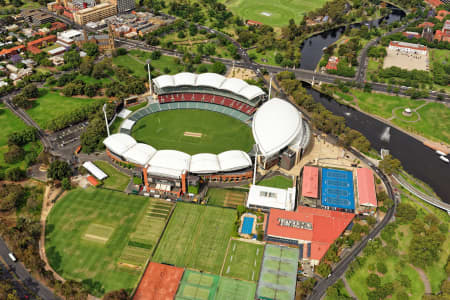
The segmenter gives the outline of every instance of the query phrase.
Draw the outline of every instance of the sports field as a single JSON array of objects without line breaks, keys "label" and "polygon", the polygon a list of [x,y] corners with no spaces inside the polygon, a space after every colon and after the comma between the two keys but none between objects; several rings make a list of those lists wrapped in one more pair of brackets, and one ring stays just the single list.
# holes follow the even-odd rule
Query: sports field
[{"label": "sports field", "polygon": [[225,254],[235,218],[235,211],[229,209],[178,202],[176,206],[175,210],[166,229],[153,258],[155,262],[171,264],[180,267],[186,267],[198,270],[219,274],[224,260]]},{"label": "sports field", "polygon": [[323,6],[326,0],[311,1],[309,0],[277,0],[271,1],[249,0],[219,0],[223,3],[236,14],[245,19],[255,20],[274,27],[281,27],[289,24],[288,23],[289,19],[294,19],[298,23],[302,16],[310,11]]},{"label": "sports field", "polygon": [[[69,192],[57,202],[47,218],[46,233],[46,253],[51,266],[64,278],[82,281],[88,291],[96,296],[100,296],[105,292],[123,288],[130,291],[135,287],[142,272],[142,267],[149,256],[150,250],[155,244],[162,231],[166,217],[157,218],[148,218],[160,203],[168,205],[164,202],[102,189],[90,188],[86,189],[76,189]],[[134,252],[127,248],[129,246],[135,247]],[[126,265],[122,264],[127,257]],[[169,211],[164,207],[163,211]]]},{"label": "sports field", "polygon": [[257,281],[258,279],[264,250],[264,246],[262,245],[235,240],[232,240],[229,246],[227,256],[225,260],[225,264],[221,275],[249,281]]},{"label": "sports field", "polygon": [[108,163],[104,161],[96,161],[93,163],[109,176],[107,178],[103,180],[103,187],[107,188],[121,191],[125,190],[125,189],[130,181],[130,177],[123,173],[118,170],[114,167]]},{"label": "sports field", "polygon": [[[158,149],[172,149],[182,151],[189,154],[204,153],[213,153],[217,154],[227,150],[242,150],[247,152],[251,149],[254,142],[250,127],[239,121],[231,117],[215,112],[200,110],[192,110],[184,109],[182,110],[175,110],[165,111],[149,115],[139,120],[133,128],[132,135],[140,142],[146,143]],[[200,135],[194,135],[188,133],[196,133]]]},{"label": "sports field", "polygon": [[243,191],[235,190],[231,189],[209,188],[207,193],[208,201],[208,205],[212,205],[235,208],[239,205],[245,205],[246,193]]},{"label": "sports field", "polygon": [[225,277],[220,277],[216,300],[251,300],[255,299],[256,285],[255,283],[248,282]]},{"label": "sports field", "polygon": [[219,276],[211,274],[203,273],[191,270],[185,270],[183,277],[178,289],[177,295],[175,299],[180,300],[211,300],[215,299],[215,297],[219,282]]}]

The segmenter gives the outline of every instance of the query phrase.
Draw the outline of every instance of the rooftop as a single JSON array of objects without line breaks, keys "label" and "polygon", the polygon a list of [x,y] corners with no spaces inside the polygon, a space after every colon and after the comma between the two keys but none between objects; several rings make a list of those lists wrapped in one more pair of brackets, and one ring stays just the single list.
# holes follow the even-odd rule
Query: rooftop
[{"label": "rooftop", "polygon": [[293,210],[295,206],[295,188],[283,189],[276,188],[256,185],[252,185],[249,190],[247,202],[247,206],[255,206],[269,208],[275,208],[285,210]]},{"label": "rooftop", "polygon": [[302,196],[307,197],[314,198],[318,198],[318,183],[319,169],[316,167],[309,166],[305,166],[303,170],[302,185]]}]

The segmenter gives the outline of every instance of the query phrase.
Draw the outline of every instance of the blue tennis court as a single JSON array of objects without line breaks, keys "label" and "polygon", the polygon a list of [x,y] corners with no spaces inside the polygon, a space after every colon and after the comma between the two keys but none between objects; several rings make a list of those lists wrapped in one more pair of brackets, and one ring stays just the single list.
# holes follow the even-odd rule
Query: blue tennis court
[{"label": "blue tennis court", "polygon": [[324,168],[322,170],[322,199],[321,197],[322,206],[334,207],[344,209],[353,210],[355,209],[354,194],[353,176],[352,172],[348,171]]},{"label": "blue tennis court", "polygon": [[254,218],[248,217],[244,217],[241,233],[246,234],[252,234],[252,233]]}]

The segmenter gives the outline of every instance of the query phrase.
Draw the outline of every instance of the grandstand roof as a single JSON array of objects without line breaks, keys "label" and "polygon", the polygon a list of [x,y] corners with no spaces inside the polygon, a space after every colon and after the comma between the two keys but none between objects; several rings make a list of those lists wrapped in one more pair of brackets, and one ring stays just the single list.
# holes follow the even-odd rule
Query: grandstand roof
[{"label": "grandstand roof", "polygon": [[239,150],[230,150],[221,153],[217,155],[221,169],[221,171],[226,172],[228,172],[243,169],[251,166],[252,162],[250,158],[247,153],[244,152]]},{"label": "grandstand roof", "polygon": [[115,133],[117,134],[113,134],[106,138],[103,142],[106,147],[111,151],[116,154],[121,156],[128,150],[133,146],[137,144],[137,143],[134,138],[129,135],[121,133]]},{"label": "grandstand roof", "polygon": [[368,168],[359,168],[356,170],[357,182],[357,187],[359,202],[360,205],[370,206],[377,207],[377,201],[375,191],[374,179],[372,170]]},{"label": "grandstand roof", "polygon": [[291,104],[287,101],[277,98],[273,98],[262,105],[257,111],[253,119],[252,129],[255,140],[262,154],[267,157],[275,154],[282,149],[287,146],[299,136],[302,132],[302,122],[301,113]]},{"label": "grandstand roof", "polygon": [[195,173],[215,173],[219,171],[220,171],[220,166],[219,161],[217,157],[217,155],[208,153],[202,153],[194,155],[191,157],[190,166],[190,172]]},{"label": "grandstand roof", "polygon": [[183,152],[174,150],[161,150],[156,152],[154,156],[150,159],[149,164],[148,173],[158,175],[176,177],[180,177],[183,172],[189,170],[191,156]]},{"label": "grandstand roof", "polygon": [[316,167],[309,166],[305,166],[303,170],[302,185],[302,196],[306,197],[317,198],[318,198],[318,174],[319,169]]},{"label": "grandstand roof", "polygon": [[145,166],[148,162],[153,156],[156,152],[156,149],[146,144],[141,143],[137,143],[137,144],[131,147],[130,149],[123,153],[123,157],[129,162],[137,164],[143,166]]},{"label": "grandstand roof", "polygon": [[256,185],[252,185],[250,188],[247,201],[247,207],[254,206],[268,208],[274,208],[286,210],[293,210],[295,206],[295,188],[284,189],[262,186]]},{"label": "grandstand roof", "polygon": [[182,86],[202,86],[229,91],[250,100],[265,94],[263,90],[256,86],[247,84],[245,81],[235,78],[227,78],[221,75],[214,73],[195,74],[186,72],[182,72],[175,75],[161,75],[154,79],[153,82],[157,88],[163,89],[162,88]]},{"label": "grandstand roof", "polygon": [[[343,232],[354,218],[354,214],[329,210],[306,207],[301,206],[295,212],[276,209],[271,209],[270,211],[266,234],[270,236],[299,241],[303,243],[307,242],[311,242],[311,256],[308,258],[320,260],[325,254],[329,247]],[[295,225],[300,224],[306,225],[302,227],[281,225],[282,223],[280,219],[285,219],[291,221],[297,221]],[[292,224],[292,222],[288,222],[285,224]]]}]

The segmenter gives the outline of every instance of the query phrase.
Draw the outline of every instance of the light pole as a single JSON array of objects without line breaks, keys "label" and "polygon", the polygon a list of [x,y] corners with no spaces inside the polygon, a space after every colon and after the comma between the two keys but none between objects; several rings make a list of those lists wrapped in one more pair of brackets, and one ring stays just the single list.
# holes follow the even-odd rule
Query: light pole
[{"label": "light pole", "polygon": [[105,120],[107,132],[108,138],[110,135],[109,127],[108,123],[106,111],[106,102],[103,106],[103,109]]},{"label": "light pole", "polygon": [[269,90],[268,99],[269,101],[271,96],[272,82],[273,76],[270,77]]},{"label": "light pole", "polygon": [[150,59],[149,59],[145,62],[147,62],[148,72],[149,88],[150,94],[152,94],[151,76],[150,65]]},{"label": "light pole", "polygon": [[255,149],[256,147],[255,162],[254,170],[253,181],[253,185],[257,184],[256,183],[257,168],[258,156],[258,146],[259,145],[255,144],[256,145]]}]

